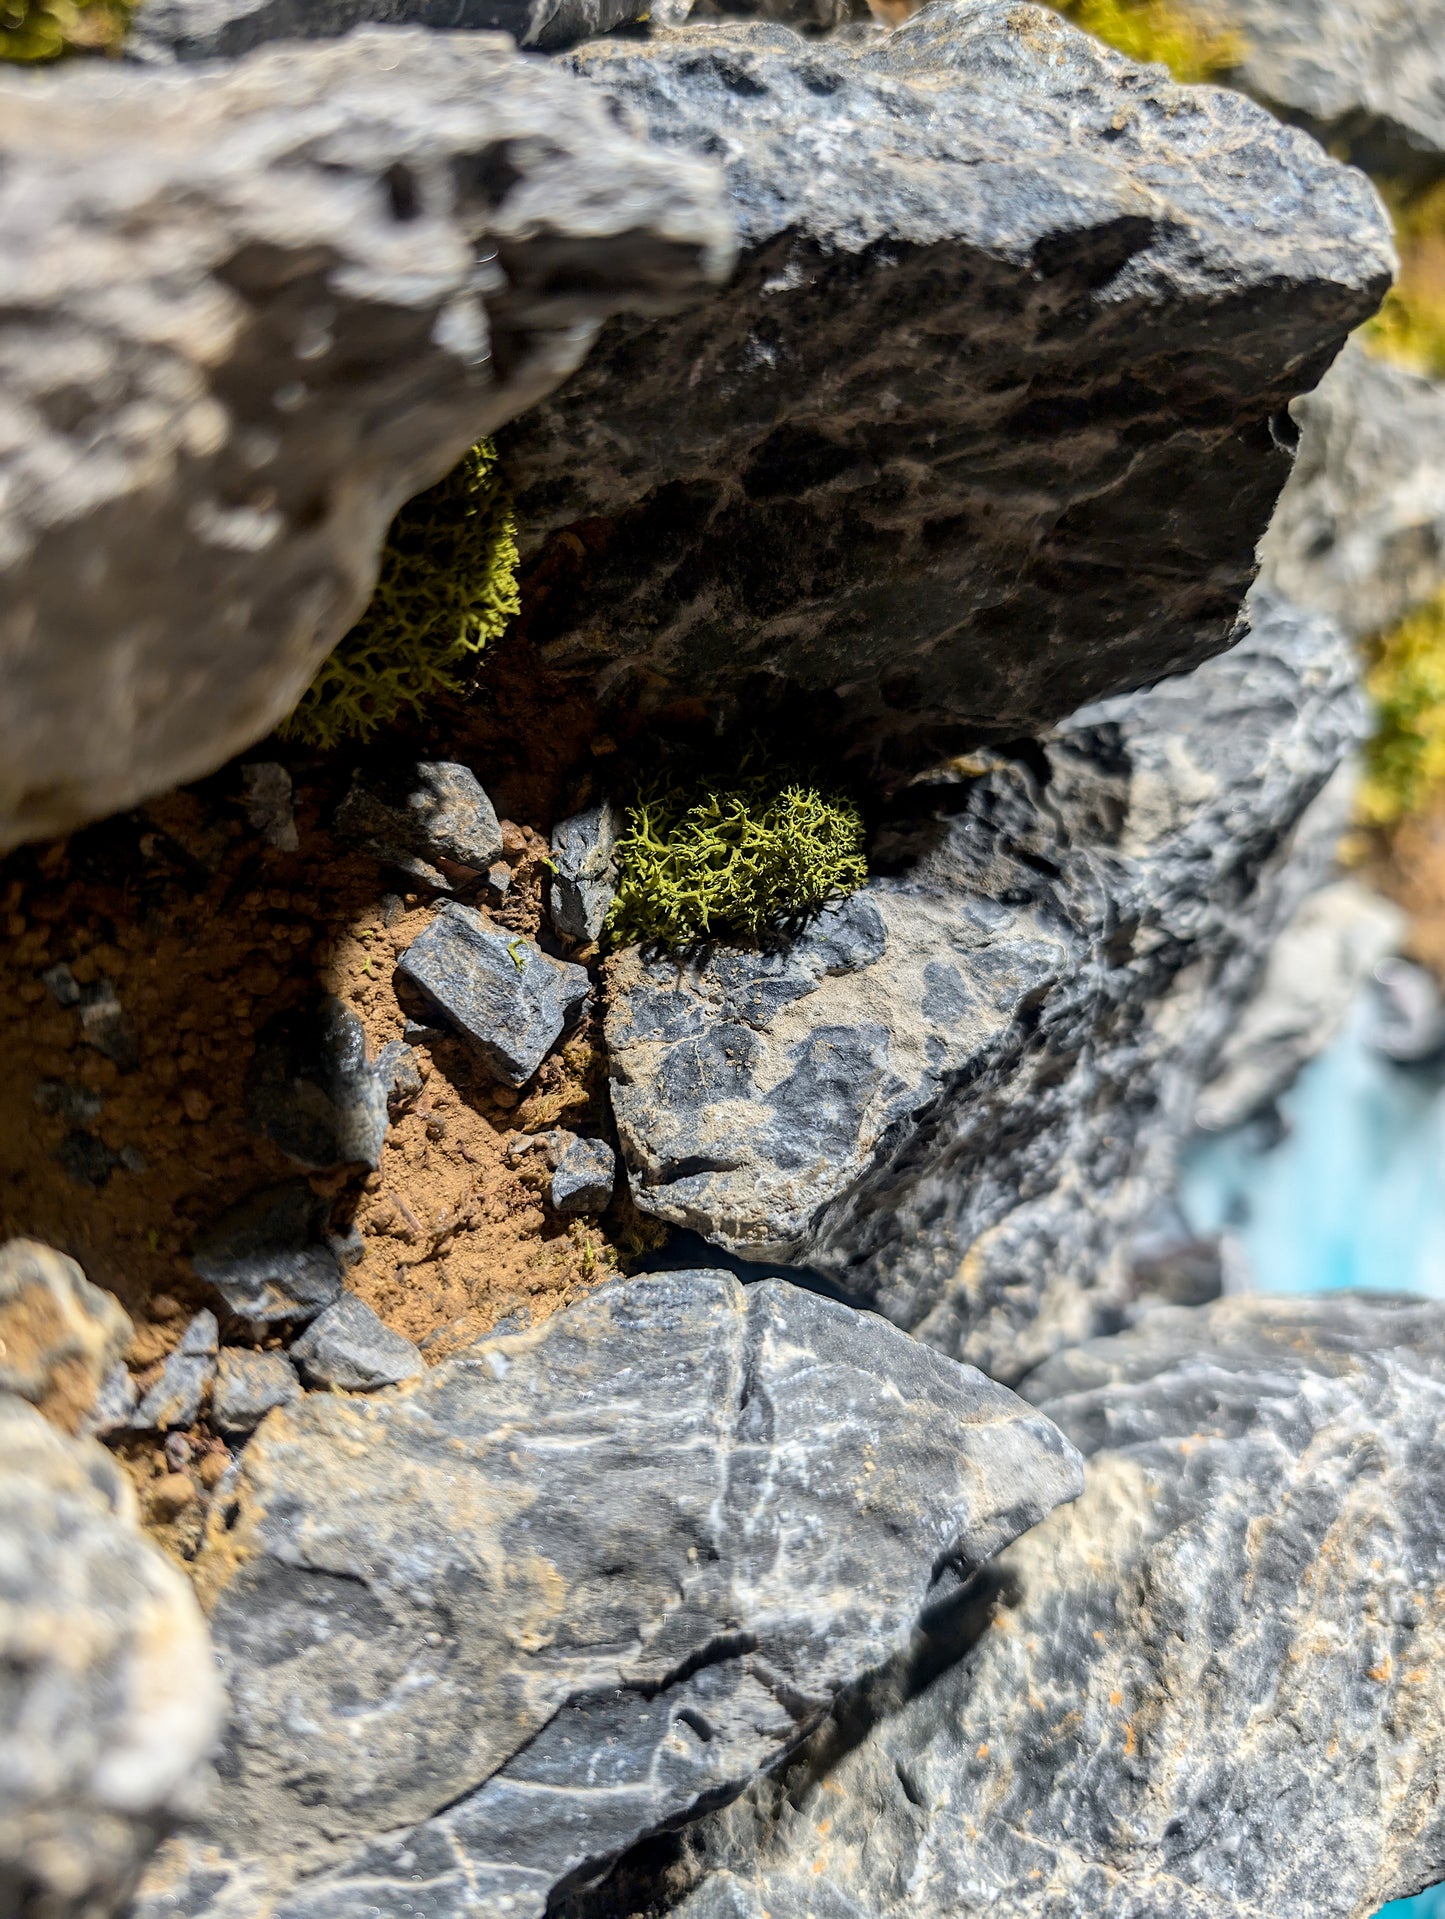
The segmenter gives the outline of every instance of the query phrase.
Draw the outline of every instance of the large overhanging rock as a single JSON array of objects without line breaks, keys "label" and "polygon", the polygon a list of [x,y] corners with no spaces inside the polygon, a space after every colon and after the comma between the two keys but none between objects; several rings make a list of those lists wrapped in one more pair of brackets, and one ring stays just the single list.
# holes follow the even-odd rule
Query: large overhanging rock
[{"label": "large overhanging rock", "polygon": [[384,529],[397,506],[577,365],[601,321],[617,311],[670,312],[727,270],[730,220],[715,172],[682,156],[651,151],[622,132],[590,90],[494,36],[374,29],[339,43],[258,54],[233,68],[155,72],[90,64],[49,75],[0,78],[0,793],[0,845],[60,831],[210,770],[278,722],[366,602]]},{"label": "large overhanging rock", "polygon": [[334,38],[363,25],[396,25],[448,30],[492,29],[508,32],[520,46],[555,48],[610,29],[648,12],[647,0],[144,0],[123,47],[128,58],[157,64],[237,56],[271,41]]},{"label": "large overhanging rock", "polygon": [[816,1266],[924,1338],[1008,1380],[1093,1329],[1122,1299],[1127,1235],[1168,1185],[1173,1153],[1215,1052],[1253,990],[1269,942],[1330,861],[1348,795],[1332,777],[1365,725],[1352,651],[1337,630],[1256,597],[1251,637],[1191,674],[1080,713],[1053,739],[1010,759],[962,764],[951,783],[917,793],[916,812],[878,840],[894,865],[778,954],[722,948],[688,965],[630,949],[609,963],[607,1027],[614,1110],[634,1196],[642,1208],[749,1258]]},{"label": "large overhanging rock", "polygon": [[924,1607],[1080,1487],[1078,1458],[1052,1427],[1002,1388],[912,1342],[879,1320],[778,1282],[747,1288],[726,1274],[694,1272],[612,1284],[529,1333],[485,1341],[415,1385],[365,1399],[320,1399],[271,1415],[244,1454],[237,1486],[198,1563],[234,1708],[221,1766],[226,1786],[208,1830],[151,1874],[138,1911],[328,1919],[374,1910],[539,1919],[558,1886],[594,1875],[636,1838],[731,1797],[818,1724],[838,1692],[904,1647]]},{"label": "large overhanging rock", "polygon": [[960,733],[1005,742],[1057,720],[1083,702],[1189,666],[1227,645],[1287,463],[1288,401],[1311,386],[1385,290],[1393,259],[1386,218],[1369,183],[1238,95],[1173,85],[1160,69],[1134,67],[1047,12],[1001,0],[941,0],[885,39],[817,42],[764,22],[694,27],[582,47],[567,60],[657,142],[722,160],[744,240],[740,268],[724,297],[695,318],[613,324],[580,374],[504,436],[524,544],[533,556],[529,630],[556,660],[595,669],[616,699],[699,703],[754,723],[769,704],[794,707],[812,737],[837,724],[849,751],[907,764]]},{"label": "large overhanging rock", "polygon": [[[1055,1360],[1024,1389],[1086,1452],[1087,1491],[999,1561],[993,1623],[960,1617],[961,1661],[936,1677],[941,1630],[902,1710],[819,1745],[783,1784],[697,1830],[696,1864],[723,1867],[682,1905],[687,1919],[1076,1919],[1354,1919],[1440,1878],[1445,1865],[1445,1812],[1438,1791],[1445,1736],[1445,1307],[1337,1296],[1313,1301],[1229,1301],[1197,1313],[1166,1308],[1131,1332]],[[633,1903],[616,1893],[596,1910],[618,1919]]]},{"label": "large overhanging rock", "polygon": [[222,1700],[204,1622],[185,1577],[140,1535],[129,1481],[123,1468],[92,1441],[68,1439],[21,1399],[0,1392],[0,1794],[0,1908],[23,1919],[99,1919],[125,1898],[151,1848],[195,1805],[197,1780],[217,1730]]}]

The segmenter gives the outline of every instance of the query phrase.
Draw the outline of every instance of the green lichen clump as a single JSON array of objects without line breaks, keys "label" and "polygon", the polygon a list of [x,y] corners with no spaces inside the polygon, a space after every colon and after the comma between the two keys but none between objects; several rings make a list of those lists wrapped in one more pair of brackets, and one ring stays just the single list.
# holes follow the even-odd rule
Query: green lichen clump
[{"label": "green lichen clump", "polygon": [[133,10],[130,0],[0,0],[0,60],[28,64],[50,62],[72,52],[112,52],[120,48]]},{"label": "green lichen clump", "polygon": [[661,780],[631,805],[618,847],[619,887],[605,930],[610,946],[652,942],[679,949],[722,936],[756,939],[785,935],[819,907],[854,890],[867,878],[863,822],[857,807],[841,793],[822,789],[806,778],[745,771],[727,786]]},{"label": "green lichen clump", "polygon": [[1393,213],[1401,265],[1399,277],[1378,313],[1362,330],[1364,340],[1374,351],[1433,377],[1445,377],[1445,180],[1426,191],[1411,193],[1383,182],[1381,189]]},{"label": "green lichen clump", "polygon": [[349,739],[365,740],[408,710],[419,712],[437,695],[460,690],[471,665],[489,642],[499,636],[518,609],[518,554],[510,498],[499,477],[494,445],[483,440],[438,483],[403,507],[389,528],[375,593],[362,617],[327,660],[281,733],[327,750]]},{"label": "green lichen clump", "polygon": [[1170,0],[1055,0],[1056,9],[1073,23],[1132,60],[1163,63],[1177,81],[1191,83],[1214,80],[1242,63],[1246,47],[1241,35],[1225,19],[1185,10]]},{"label": "green lichen clump", "polygon": [[1434,601],[1411,615],[1380,642],[1366,684],[1376,708],[1376,730],[1366,752],[1366,770],[1358,801],[1361,816],[1370,823],[1387,826],[1418,810],[1445,789],[1445,594],[1444,590]]}]

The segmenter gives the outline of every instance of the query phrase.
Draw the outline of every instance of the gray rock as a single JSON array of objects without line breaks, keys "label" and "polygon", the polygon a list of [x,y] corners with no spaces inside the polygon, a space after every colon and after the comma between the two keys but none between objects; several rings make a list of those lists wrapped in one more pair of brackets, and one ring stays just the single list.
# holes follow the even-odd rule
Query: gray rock
[{"label": "gray rock", "polygon": [[293,788],[290,774],[285,767],[276,762],[255,762],[241,767],[249,824],[271,845],[281,851],[296,851],[299,843],[293,808]]},{"label": "gray rock", "polygon": [[1394,258],[1387,221],[1369,185],[1239,95],[1171,84],[1161,69],[1134,67],[1047,12],[1021,12],[1012,0],[938,0],[892,35],[814,42],[782,26],[734,22],[588,44],[566,59],[663,146],[722,158],[745,243],[728,292],[695,318],[614,325],[585,369],[503,436],[523,542],[548,579],[528,634],[559,667],[597,670],[608,698],[649,704],[685,697],[751,725],[773,707],[811,742],[831,733],[884,768],[919,765],[965,738],[1010,741],[1059,719],[1086,700],[1187,668],[1230,643],[1259,540],[1289,469],[1287,403],[1312,385],[1384,291]]},{"label": "gray rock", "polygon": [[308,1383],[314,1386],[368,1392],[425,1374],[426,1366],[413,1342],[387,1328],[371,1308],[353,1294],[345,1294],[316,1318],[291,1348],[291,1357]]},{"label": "gray rock", "polygon": [[1438,982],[1427,968],[1399,957],[1381,961],[1374,969],[1374,979],[1382,1004],[1369,1037],[1376,1051],[1404,1065],[1436,1059],[1445,1049],[1445,1007]]},{"label": "gray rock", "polygon": [[745,1257],[813,1267],[922,1337],[1006,1380],[1101,1326],[1129,1295],[1127,1239],[1173,1181],[1173,1158],[1215,1054],[1255,988],[1270,941],[1330,866],[1347,795],[1331,778],[1366,726],[1353,653],[1338,631],[1257,598],[1251,638],[1191,674],[1083,711],[1053,738],[1015,758],[974,759],[957,766],[875,841],[878,875],[781,953],[722,948],[686,968],[630,949],[608,962],[606,1030],[618,1137],[637,1205]]},{"label": "gray rock", "polygon": [[248,1351],[228,1346],[220,1351],[211,1413],[218,1430],[234,1435],[251,1433],[271,1409],[295,1403],[303,1396],[294,1366],[284,1353]]},{"label": "gray rock", "polygon": [[167,1430],[192,1426],[199,1417],[217,1374],[218,1327],[215,1315],[204,1310],[191,1318],[175,1350],[164,1360],[161,1376],[143,1397],[133,1413],[132,1423],[137,1430]]},{"label": "gray rock", "polygon": [[435,863],[439,858],[474,872],[485,871],[503,852],[500,825],[487,794],[467,767],[455,763],[422,761],[387,779],[356,777],[336,814],[335,827],[339,835],[429,886],[446,891],[452,882]]},{"label": "gray rock", "polygon": [[1383,360],[1351,342],[1315,391],[1293,403],[1301,435],[1296,464],[1260,549],[1263,581],[1293,602],[1332,618],[1356,639],[1380,635],[1445,588],[1445,386]]},{"label": "gray rock", "polygon": [[0,1247],[0,1393],[13,1394],[42,1408],[53,1420],[71,1430],[92,1407],[104,1381],[132,1337],[132,1323],[113,1295],[88,1282],[78,1263],[40,1242],[13,1238]]},{"label": "gray rock", "polygon": [[139,1042],[134,1023],[122,1006],[113,983],[108,979],[102,978],[81,989],[77,1010],[82,1038],[116,1065],[123,1072],[133,1072],[140,1064]]},{"label": "gray rock", "polygon": [[63,1118],[82,1128],[90,1126],[99,1117],[103,1107],[102,1097],[97,1093],[80,1085],[55,1079],[41,1079],[35,1086],[33,1100],[38,1110],[48,1115]]},{"label": "gray rock", "polygon": [[604,802],[562,821],[552,835],[553,876],[549,888],[549,914],[556,931],[573,940],[592,942],[599,939],[617,887],[616,843],[622,828],[621,812],[612,802]]},{"label": "gray rock", "polygon": [[505,1084],[519,1088],[536,1072],[567,1024],[579,1012],[591,987],[585,968],[553,959],[531,940],[507,932],[472,908],[448,901],[431,924],[398,959],[397,974],[421,992],[471,1046],[489,1071]]},{"label": "gray rock", "polygon": [[341,1295],[341,1265],[325,1234],[329,1205],[314,1194],[306,1181],[298,1179],[256,1192],[222,1214],[196,1241],[190,1260],[197,1273],[218,1290],[233,1313],[257,1323],[309,1320]]},{"label": "gray rock", "polygon": [[1258,991],[1237,1016],[1196,1105],[1195,1123],[1216,1132],[1244,1123],[1286,1091],[1303,1066],[1335,1039],[1371,970],[1402,943],[1409,923],[1403,911],[1353,878],[1341,878],[1311,894],[1275,940]]},{"label": "gray rock", "polygon": [[[693,1859],[726,1868],[680,1908],[688,1919],[855,1919],[1073,1919],[1350,1919],[1440,1878],[1445,1816],[1434,1788],[1445,1756],[1445,1665],[1439,1570],[1445,1562],[1445,1308],[1422,1302],[1330,1295],[1314,1300],[1228,1300],[1198,1312],[1161,1308],[1128,1333],[1057,1357],[1023,1389],[1086,1453],[1086,1494],[1002,1555],[991,1583],[899,1682],[871,1727],[855,1713],[847,1743],[825,1741],[776,1789],[697,1831]],[[614,1896],[605,1910],[620,1919],[633,1901]]]},{"label": "gray rock", "polygon": [[358,1016],[340,999],[329,994],[271,1020],[259,1035],[246,1081],[247,1121],[252,1130],[273,1140],[289,1157],[316,1171],[354,1164],[378,1168],[387,1130],[391,1073],[367,1058],[365,1031]]},{"label": "gray rock", "polygon": [[0,77],[0,256],[16,263],[0,308],[0,607],[0,845],[59,833],[212,770],[285,717],[368,600],[383,534],[397,507],[448,471],[464,450],[574,370],[603,319],[618,311],[671,312],[728,270],[729,220],[715,171],[631,139],[584,86],[497,38],[376,27],[335,43],[262,50],[237,64],[158,72],[97,61]]},{"label": "gray rock", "polygon": [[510,34],[519,46],[555,49],[646,15],[646,0],[146,0],[145,10],[137,15],[125,46],[126,56],[152,64],[236,56],[273,41],[335,38],[363,25],[415,26],[436,29],[492,29]]},{"label": "gray rock", "polygon": [[387,1086],[389,1102],[404,1102],[419,1097],[424,1083],[414,1048],[402,1041],[393,1040],[384,1045],[378,1055],[376,1065]]},{"label": "gray rock", "polygon": [[574,1138],[559,1155],[550,1187],[550,1200],[555,1211],[563,1215],[585,1215],[603,1212],[611,1200],[616,1181],[617,1168],[615,1151],[605,1140],[593,1138]]},{"label": "gray rock", "polygon": [[1079,1486],[1077,1459],[1051,1427],[994,1384],[850,1309],[775,1282],[746,1287],[722,1273],[683,1273],[609,1284],[528,1332],[485,1340],[413,1385],[375,1399],[316,1398],[268,1422],[242,1456],[228,1518],[218,1521],[197,1570],[217,1580],[212,1621],[231,1696],[224,1808],[146,1884],[137,1911],[147,1919],[178,1895],[193,1915],[225,1913],[230,1886],[247,1912],[317,1918],[370,1907],[539,1919],[554,1887],[594,1875],[635,1838],[732,1794],[816,1725],[839,1690],[904,1645],[922,1608]]},{"label": "gray rock", "polygon": [[0,1878],[6,1913],[49,1919],[95,1919],[116,1909],[157,1838],[194,1806],[194,1785],[219,1724],[222,1698],[203,1620],[187,1580],[140,1535],[125,1470],[92,1441],[68,1439],[20,1399],[0,1394],[0,1669],[0,1747],[4,1753],[4,1787],[0,1794]]},{"label": "gray rock", "polygon": [[116,1363],[106,1374],[100,1385],[93,1407],[81,1420],[79,1430],[87,1436],[99,1439],[134,1429],[140,1394],[136,1381],[123,1363]]}]

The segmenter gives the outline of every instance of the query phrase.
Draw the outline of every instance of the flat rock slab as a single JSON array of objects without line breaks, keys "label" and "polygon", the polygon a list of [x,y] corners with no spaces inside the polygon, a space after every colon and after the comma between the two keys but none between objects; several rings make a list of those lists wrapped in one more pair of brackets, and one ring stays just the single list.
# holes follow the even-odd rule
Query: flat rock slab
[{"label": "flat rock slab", "polygon": [[398,506],[442,476],[466,449],[574,369],[601,321],[618,310],[671,311],[727,272],[731,223],[716,173],[704,164],[648,149],[622,131],[590,90],[498,37],[373,27],[341,41],[258,52],[237,64],[155,71],[97,61],[0,78],[0,255],[9,263],[0,321],[0,845],[58,833],[210,771],[285,716],[368,600],[385,529]]},{"label": "flat rock slab", "polygon": [[1050,1425],[1005,1390],[870,1318],[787,1285],[695,1271],[610,1284],[532,1331],[486,1340],[413,1385],[366,1399],[318,1398],[272,1413],[243,1456],[233,1496],[197,1563],[234,1708],[221,1765],[227,1785],[208,1827],[155,1870],[137,1908],[158,1915],[172,1897],[190,1914],[341,1915],[365,1906],[538,1919],[560,1883],[595,1873],[636,1838],[734,1794],[818,1723],[838,1691],[906,1643],[923,1606],[1080,1486],[1078,1459]]},{"label": "flat rock slab", "polygon": [[1057,1357],[1023,1389],[1085,1452],[1087,1490],[998,1561],[994,1617],[954,1666],[866,1734],[835,1767],[801,1765],[786,1787],[699,1833],[698,1855],[731,1867],[682,1906],[689,1919],[904,1918],[1077,1919],[1351,1919],[1440,1879],[1445,1815],[1437,1793],[1445,1736],[1445,1307],[1365,1296],[1329,1295],[1313,1300],[1243,1300],[1151,1313],[1132,1331]]},{"label": "flat rock slab", "polygon": [[1049,13],[1001,0],[939,0],[890,36],[818,42],[768,22],[703,25],[589,44],[567,61],[668,150],[714,155],[724,164],[744,244],[739,270],[721,297],[693,318],[613,325],[582,372],[505,435],[504,459],[538,586],[528,631],[558,663],[596,669],[610,699],[702,700],[751,726],[771,707],[887,767],[921,762],[964,735],[1004,741],[1031,733],[1089,700],[1189,667],[1228,644],[1269,514],[1289,471],[1287,402],[1316,383],[1352,328],[1376,307],[1394,267],[1389,225],[1370,184],[1240,95],[1172,84],[1160,68],[1132,66]]},{"label": "flat rock slab", "polygon": [[924,1338],[1006,1380],[1092,1330],[1127,1297],[1127,1239],[1172,1178],[1173,1155],[1218,1048],[1253,993],[1269,943],[1330,862],[1350,798],[1333,777],[1365,729],[1354,653],[1339,631],[1259,597],[1250,639],[1187,676],[1084,710],[1031,755],[978,760],[913,797],[917,809],[874,838],[879,875],[779,953],[721,947],[687,965],[630,949],[608,962],[606,1030],[618,1136],[637,1205],[747,1258],[816,1268]]}]

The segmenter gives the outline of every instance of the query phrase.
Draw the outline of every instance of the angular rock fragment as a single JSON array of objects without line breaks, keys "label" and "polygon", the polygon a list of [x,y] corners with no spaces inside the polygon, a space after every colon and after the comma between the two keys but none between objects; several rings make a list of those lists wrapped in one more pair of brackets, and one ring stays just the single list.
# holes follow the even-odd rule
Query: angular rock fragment
[{"label": "angular rock fragment", "polygon": [[531,940],[511,934],[472,908],[448,901],[431,924],[398,959],[397,974],[418,989],[473,1048],[491,1073],[505,1084],[519,1088],[533,1075],[587,997],[591,984],[585,968],[551,958]]},{"label": "angular rock fragment", "polygon": [[197,1240],[190,1257],[196,1272],[219,1291],[231,1312],[257,1323],[309,1320],[341,1295],[341,1263],[325,1232],[329,1205],[314,1194],[305,1180],[298,1179],[254,1193],[221,1215]]},{"label": "angular rock fragment", "polygon": [[218,1726],[222,1697],[201,1614],[186,1579],[138,1533],[130,1484],[120,1466],[92,1441],[67,1439],[27,1404],[0,1394],[0,1671],[0,1747],[4,1753],[4,1782],[0,1797],[0,1880],[7,1912],[84,1919],[116,1910],[156,1841],[194,1804],[195,1782]]},{"label": "angular rock fragment", "polygon": [[40,1242],[14,1238],[0,1247],[0,1392],[13,1394],[35,1405],[56,1424],[72,1433],[93,1407],[104,1381],[132,1337],[132,1324],[114,1296],[89,1282],[76,1262]]},{"label": "angular rock fragment", "polygon": [[335,825],[338,834],[429,886],[445,891],[451,883],[446,873],[433,862],[440,859],[475,873],[487,870],[502,853],[502,836],[495,809],[474,774],[466,766],[448,762],[419,762],[386,780],[356,778],[336,814]]},{"label": "angular rock fragment", "polygon": [[77,1009],[83,1039],[110,1060],[123,1072],[135,1071],[140,1061],[138,1037],[134,1023],[121,1004],[113,982],[102,977],[81,989]]},{"label": "angular rock fragment", "polygon": [[435,29],[496,29],[511,35],[519,46],[555,49],[635,19],[649,11],[644,0],[279,0],[163,0],[147,0],[127,36],[125,55],[153,64],[237,56],[272,41],[339,37],[364,24],[414,26]]},{"label": "angular rock fragment", "polygon": [[[1083,1913],[1121,1919],[1351,1919],[1440,1879],[1445,1817],[1434,1789],[1445,1753],[1445,1308],[1432,1304],[1328,1294],[1316,1300],[1228,1300],[1201,1310],[1159,1308],[1129,1332],[1056,1357],[1023,1388],[1087,1455],[1085,1496],[1012,1547],[917,1672],[903,1675],[871,1730],[853,1718],[847,1751],[830,1766],[825,1743],[777,1789],[697,1830],[693,1869],[724,1868],[676,1910],[690,1919],[854,1919],[1059,1919]],[[635,1902],[617,1895],[605,1910],[622,1919]]]},{"label": "angular rock fragment", "polygon": [[611,1200],[617,1173],[616,1154],[605,1140],[590,1138],[573,1138],[558,1157],[549,1192],[553,1209],[563,1215],[585,1215],[603,1212]]},{"label": "angular rock fragment", "polygon": [[293,808],[293,787],[290,775],[285,767],[275,762],[255,762],[241,767],[249,824],[271,845],[280,851],[295,851],[299,843]]},{"label": "angular rock fragment", "polygon": [[682,1273],[610,1284],[528,1332],[485,1340],[413,1385],[373,1399],[316,1398],[273,1415],[243,1454],[232,1500],[198,1561],[233,1702],[223,1815],[151,1875],[137,1908],[148,1919],[178,1896],[195,1916],[226,1911],[228,1887],[245,1889],[245,1910],[316,1919],[371,1907],[540,1917],[554,1888],[593,1875],[636,1838],[733,1794],[816,1725],[839,1690],[905,1645],[923,1607],[1079,1486],[1077,1458],[1051,1427],[1000,1388],[870,1318],[781,1283],[745,1287],[722,1273]]},{"label": "angular rock fragment", "polygon": [[78,1430],[86,1436],[100,1438],[134,1429],[137,1406],[141,1396],[137,1383],[123,1362],[111,1367],[102,1381],[91,1408],[80,1421]]},{"label": "angular rock fragment", "polygon": [[246,1081],[247,1120],[252,1130],[271,1139],[291,1158],[316,1171],[351,1165],[379,1166],[388,1123],[389,1076],[367,1057],[365,1030],[356,1014],[341,999],[329,994],[273,1019],[260,1033]]},{"label": "angular rock fragment", "polygon": [[353,1294],[345,1294],[316,1318],[289,1350],[306,1381],[314,1386],[368,1392],[422,1375],[426,1369],[415,1344],[386,1327],[373,1310]]},{"label": "angular rock fragment", "polygon": [[176,1349],[164,1361],[161,1376],[141,1400],[132,1418],[136,1429],[165,1431],[195,1424],[217,1372],[218,1327],[215,1315],[205,1310],[195,1315],[188,1324]]},{"label": "angular rock fragment", "polygon": [[292,1404],[303,1395],[294,1366],[284,1353],[275,1352],[255,1352],[228,1346],[220,1351],[212,1404],[212,1417],[217,1428],[224,1433],[240,1435],[252,1432],[268,1412],[279,1406]]},{"label": "angular rock fragment", "polygon": [[337,42],[257,52],[238,64],[159,72],[99,62],[0,77],[0,255],[12,265],[0,308],[0,845],[59,833],[213,769],[284,718],[369,598],[383,534],[397,507],[443,475],[467,448],[576,367],[602,320],[617,311],[670,312],[727,272],[731,227],[714,170],[628,137],[589,90],[499,38],[376,27]]},{"label": "angular rock fragment", "polygon": [[581,47],[567,61],[667,148],[721,155],[744,239],[741,264],[725,295],[695,318],[614,325],[585,369],[503,436],[522,538],[547,584],[527,630],[558,664],[597,669],[608,698],[649,704],[688,699],[752,726],[771,708],[814,741],[826,731],[885,770],[920,765],[964,739],[1008,742],[1055,721],[1084,702],[1191,666],[1230,643],[1261,535],[1289,470],[1287,403],[1312,385],[1386,289],[1394,261],[1389,225],[1369,183],[1238,95],[1172,85],[1161,69],[1134,67],[1051,15],[1002,0],[939,0],[890,36],[818,42],[761,22],[700,25]]},{"label": "angular rock fragment", "polygon": [[637,1205],[748,1258],[813,1266],[920,1336],[1006,1380],[1092,1330],[1127,1297],[1127,1239],[1172,1182],[1173,1155],[1217,1050],[1255,988],[1268,944],[1330,864],[1349,798],[1332,777],[1366,726],[1353,652],[1339,631],[1257,596],[1251,638],[1191,674],[1086,710],[1027,753],[966,762],[919,789],[874,844],[880,874],[844,903],[825,910],[790,949],[764,953],[720,947],[694,967],[650,960],[634,948],[608,962],[606,1030],[619,1141]]},{"label": "angular rock fragment", "polygon": [[552,836],[553,875],[549,889],[549,914],[556,931],[573,940],[592,942],[599,939],[617,887],[616,845],[623,824],[618,807],[605,801],[559,823]]}]

